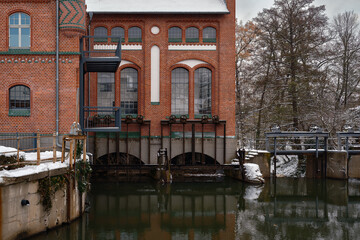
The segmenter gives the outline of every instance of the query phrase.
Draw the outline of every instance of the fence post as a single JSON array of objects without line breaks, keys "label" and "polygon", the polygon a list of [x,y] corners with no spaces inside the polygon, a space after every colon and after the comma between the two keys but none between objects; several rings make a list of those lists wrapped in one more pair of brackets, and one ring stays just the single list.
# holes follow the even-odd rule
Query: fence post
[{"label": "fence post", "polygon": [[56,161],[57,156],[56,155],[56,134],[54,131],[53,136],[53,163],[57,162]]},{"label": "fence post", "polygon": [[62,144],[62,148],[61,163],[65,162],[64,161],[65,155],[65,153],[66,139],[63,135]]},{"label": "fence post", "polygon": [[70,145],[69,160],[69,169],[72,170],[72,166],[73,154],[73,140],[70,140]]},{"label": "fence post", "polygon": [[86,153],[87,149],[85,148],[87,148],[86,143],[87,142],[86,139],[87,139],[86,136],[83,140],[83,161],[86,162]]},{"label": "fence post", "polygon": [[37,165],[41,164],[40,163],[40,135],[39,130],[38,128],[37,137]]},{"label": "fence post", "polygon": [[18,136],[17,137],[17,163],[19,164],[20,159],[18,158],[20,158],[19,154],[20,144],[20,140]]}]

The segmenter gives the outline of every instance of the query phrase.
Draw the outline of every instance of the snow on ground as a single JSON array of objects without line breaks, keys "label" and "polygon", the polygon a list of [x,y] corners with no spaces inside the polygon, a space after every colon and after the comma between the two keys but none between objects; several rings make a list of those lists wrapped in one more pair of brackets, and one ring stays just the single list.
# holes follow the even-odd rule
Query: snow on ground
[{"label": "snow on ground", "polygon": [[261,172],[258,164],[250,163],[246,163],[244,164],[245,172],[247,180],[252,181],[259,181],[264,182],[264,179],[262,178],[262,174]]},{"label": "snow on ground", "polygon": [[[17,155],[17,149],[15,148],[10,147],[0,146],[0,155],[4,155],[9,157],[10,156]],[[25,157],[25,152],[21,151],[19,153],[20,157]]]},{"label": "snow on ground", "polygon": [[[15,148],[10,147],[0,146],[0,155],[10,156],[17,155],[17,149]],[[19,152],[20,157],[24,157],[25,161],[36,161],[37,159],[37,152],[30,152],[26,153],[22,151]],[[53,151],[46,151],[40,153],[40,158],[41,160],[53,158]],[[56,153],[56,157],[59,158],[60,158],[62,153],[58,151]]]},{"label": "snow on ground", "polygon": [[[280,155],[276,156],[277,161],[276,164],[276,172],[277,176],[292,177],[305,177],[305,172],[300,173],[299,164],[299,159],[297,155]],[[274,168],[273,163],[273,157],[271,160],[271,170],[269,171],[273,172]]]},{"label": "snow on ground", "polygon": [[[0,183],[4,181],[4,177],[21,177],[29,175],[47,171],[55,169],[63,168],[68,166],[68,160],[63,163],[59,161],[55,163],[47,161],[48,162],[43,162],[39,165],[28,165],[24,167],[11,170],[0,170]],[[11,156],[17,154],[17,149],[9,147],[0,146],[0,155]],[[25,161],[37,161],[37,152],[30,152],[28,153],[20,151],[20,156],[24,157]],[[40,153],[40,158],[42,162],[45,159],[53,159],[53,151],[46,151]],[[60,158],[62,153],[58,151],[56,153],[57,158]]]},{"label": "snow on ground", "polygon": [[6,178],[21,177],[25,176],[39,173],[56,169],[63,168],[68,166],[68,163],[64,162],[65,163],[57,162],[56,163],[50,162],[45,162],[47,163],[42,163],[39,165],[29,165],[24,167],[11,170],[4,170],[0,171],[0,183],[4,181],[4,177]]}]

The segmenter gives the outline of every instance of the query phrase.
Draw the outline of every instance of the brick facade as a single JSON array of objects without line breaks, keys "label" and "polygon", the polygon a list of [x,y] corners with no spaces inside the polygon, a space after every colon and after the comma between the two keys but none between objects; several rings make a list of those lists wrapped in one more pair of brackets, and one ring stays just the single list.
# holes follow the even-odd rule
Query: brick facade
[{"label": "brick facade", "polygon": [[[121,27],[125,29],[125,40],[123,44],[128,46],[141,45],[141,50],[122,50],[122,60],[130,63],[121,65],[115,74],[115,105],[120,105],[120,71],[127,67],[132,67],[138,70],[138,114],[144,115],[146,120],[151,120],[151,136],[160,136],[160,121],[165,119],[171,115],[171,70],[177,67],[183,67],[189,70],[189,119],[194,119],[194,71],[199,67],[208,67],[212,72],[212,115],[218,115],[221,120],[226,120],[226,135],[233,138],[235,134],[235,18],[235,0],[227,0],[227,7],[231,14],[208,14],[198,15],[182,14],[178,15],[166,14],[94,14],[90,27],[92,36],[96,27],[105,27],[109,36],[113,27]],[[17,0],[17,1],[0,1],[0,32],[6,33],[0,36],[0,79],[1,83],[0,94],[0,116],[1,132],[34,132],[38,129],[44,133],[52,133],[55,129],[55,54],[56,12],[55,0]],[[78,121],[79,51],[79,36],[84,33],[81,25],[78,31],[74,23],[83,21],[78,13],[77,20],[68,25],[64,24],[64,15],[61,16],[60,41],[60,105],[59,134],[67,133],[73,121]],[[29,15],[31,19],[31,39],[30,49],[24,50],[15,50],[9,49],[9,16],[16,12],[23,12]],[[15,85],[24,85],[30,88],[31,101],[30,116],[9,116],[9,88]],[[160,104],[151,104],[151,49],[155,44],[160,50]],[[175,26],[182,28],[182,43],[168,43],[168,29]],[[199,43],[185,43],[185,30],[189,27],[195,27],[200,30]],[[142,43],[128,43],[128,29],[135,26],[142,29]],[[202,30],[206,27],[212,27],[216,29],[216,43],[203,43]],[[215,46],[216,50],[188,50],[178,51],[169,49],[169,45],[176,46]],[[91,88],[90,106],[96,106],[97,73],[91,73]],[[203,62],[193,67],[179,62],[188,60],[195,60]],[[217,136],[223,136],[223,129],[220,125],[217,129]],[[155,26],[160,30],[158,34],[153,34],[150,29]],[[88,85],[85,85],[85,104],[89,102],[87,94]],[[204,131],[213,131],[213,126],[207,126]],[[169,128],[165,128],[163,134],[168,135]],[[69,1],[59,1],[64,5]],[[145,126],[143,134],[148,134]],[[232,142],[233,151],[235,152],[235,146]],[[81,6],[81,0],[76,7]],[[84,24],[86,30],[89,25]],[[64,26],[75,27],[70,29]],[[79,14],[81,9],[76,9]]]}]

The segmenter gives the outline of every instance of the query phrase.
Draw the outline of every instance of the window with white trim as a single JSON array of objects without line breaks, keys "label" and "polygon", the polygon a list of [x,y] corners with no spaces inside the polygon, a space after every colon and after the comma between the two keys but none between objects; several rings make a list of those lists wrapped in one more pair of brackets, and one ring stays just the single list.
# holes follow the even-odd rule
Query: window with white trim
[{"label": "window with white trim", "polygon": [[30,48],[30,16],[24,13],[18,12],[20,13],[15,13],[9,16],[9,47],[12,48]]}]

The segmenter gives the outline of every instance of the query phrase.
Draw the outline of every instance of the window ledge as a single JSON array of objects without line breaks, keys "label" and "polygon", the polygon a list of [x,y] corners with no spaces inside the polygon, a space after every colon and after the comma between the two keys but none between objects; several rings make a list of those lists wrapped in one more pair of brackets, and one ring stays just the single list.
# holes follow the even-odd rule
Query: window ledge
[{"label": "window ledge", "polygon": [[30,109],[9,109],[9,117],[29,117],[30,115]]},{"label": "window ledge", "polygon": [[196,119],[201,119],[202,117],[203,116],[207,116],[210,120],[212,118],[212,114],[195,114],[194,117]]},{"label": "window ledge", "polygon": [[138,114],[126,114],[122,113],[121,116],[122,120],[123,119],[127,118],[125,117],[129,115],[132,116],[133,119],[137,118]]}]

